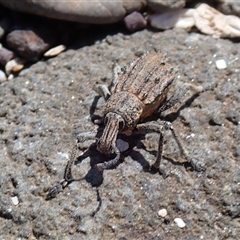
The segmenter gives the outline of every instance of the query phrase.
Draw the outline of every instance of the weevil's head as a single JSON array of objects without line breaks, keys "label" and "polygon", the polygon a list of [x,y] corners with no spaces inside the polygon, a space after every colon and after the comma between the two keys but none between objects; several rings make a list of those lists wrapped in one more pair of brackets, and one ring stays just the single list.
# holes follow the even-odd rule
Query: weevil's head
[{"label": "weevil's head", "polygon": [[107,113],[104,119],[105,127],[102,135],[97,144],[97,149],[102,153],[106,154],[110,154],[114,153],[114,146],[116,145],[116,141],[118,133],[118,132],[122,131],[125,127],[125,122],[123,118],[119,114],[112,112],[108,112],[110,113]]}]

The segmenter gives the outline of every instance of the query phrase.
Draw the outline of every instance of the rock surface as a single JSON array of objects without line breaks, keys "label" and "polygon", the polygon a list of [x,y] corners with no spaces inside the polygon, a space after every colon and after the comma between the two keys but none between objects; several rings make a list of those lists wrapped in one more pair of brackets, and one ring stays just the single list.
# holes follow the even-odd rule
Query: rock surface
[{"label": "rock surface", "polygon": [[84,23],[93,23],[97,24],[112,23],[116,22],[124,18],[124,16],[128,13],[142,9],[146,4],[145,0],[131,1],[126,0],[94,1],[86,1],[82,0],[70,1],[56,1],[58,0],[50,1],[46,0],[36,1],[28,0],[10,1],[0,0],[0,3],[9,8],[13,10],[18,11],[34,14],[47,17]]},{"label": "rock surface", "polygon": [[[228,239],[238,239],[240,234],[239,223],[240,211],[239,204],[240,194],[239,190],[240,176],[239,162],[240,158],[240,128],[239,122],[240,76],[239,62],[240,48],[239,43],[223,39],[217,39],[197,33],[187,33],[182,29],[159,32],[145,30],[130,35],[111,32],[83,36],[57,57],[38,62],[23,70],[16,78],[1,84],[0,91],[0,133],[0,167],[1,171],[0,178],[0,235],[2,239]],[[74,176],[84,179],[72,183],[55,198],[49,201],[45,200],[47,190],[62,179],[65,166],[76,137],[79,132],[97,129],[101,133],[101,127],[95,126],[91,120],[91,114],[102,114],[103,101],[101,97],[97,106],[95,99],[96,94],[92,91],[94,84],[110,84],[113,76],[112,69],[116,61],[121,67],[146,51],[154,52],[159,51],[168,52],[171,63],[179,69],[174,86],[187,82],[198,85],[211,85],[213,89],[193,97],[189,92],[178,105],[164,113],[165,119],[170,120],[183,142],[190,158],[206,167],[206,173],[198,173],[189,169],[187,164],[180,164],[186,160],[181,158],[179,150],[170,133],[165,133],[163,166],[170,175],[165,179],[157,173],[148,171],[148,164],[154,162],[158,143],[158,134],[148,134],[144,137],[129,136],[122,139],[130,144],[129,149],[122,154],[122,163],[112,170],[104,171],[103,175],[95,172],[92,166],[98,162],[108,160],[107,156],[99,154],[93,146],[79,158],[73,169]],[[219,59],[225,59],[228,68],[221,70],[216,69],[215,62]],[[183,219],[186,224],[186,231],[181,229],[173,222],[176,217]],[[166,208],[169,214],[164,218],[158,217],[158,210]],[[16,196],[19,202],[15,206],[11,199]]]}]

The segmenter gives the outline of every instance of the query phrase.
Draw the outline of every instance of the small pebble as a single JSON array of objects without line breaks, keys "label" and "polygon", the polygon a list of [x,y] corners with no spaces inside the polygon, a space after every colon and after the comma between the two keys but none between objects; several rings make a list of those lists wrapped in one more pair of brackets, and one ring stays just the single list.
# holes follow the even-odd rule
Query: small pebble
[{"label": "small pebble", "polygon": [[7,46],[17,53],[22,57],[28,60],[29,61],[37,61],[39,58],[41,56],[49,49],[53,46],[57,44],[56,43],[58,39],[56,37],[56,33],[54,29],[51,29],[46,26],[41,25],[36,22],[37,23],[33,22],[30,24],[32,25],[27,28],[22,27],[24,26],[18,26],[16,30],[14,25],[13,27],[14,30],[7,34],[6,38],[6,42]]},{"label": "small pebble", "polygon": [[135,31],[142,28],[146,27],[147,23],[145,19],[144,18],[141,13],[135,11],[125,17],[124,20],[126,26],[129,31]]},{"label": "small pebble", "polygon": [[13,205],[15,205],[15,206],[19,204],[19,200],[17,196],[15,196],[11,198]]},{"label": "small pebble", "polygon": [[163,218],[167,216],[167,214],[168,214],[166,209],[162,209],[158,211],[158,215],[161,217],[163,217]]},{"label": "small pebble", "polygon": [[10,80],[12,80],[14,77],[14,75],[12,74],[10,74],[7,79]]},{"label": "small pebble", "polygon": [[7,63],[5,66],[5,71],[8,76],[11,72],[18,72],[24,68],[24,63],[27,62],[23,59],[19,58],[14,58],[16,59],[13,59],[8,62]]},{"label": "small pebble", "polygon": [[14,53],[11,51],[3,47],[0,47],[0,64],[4,66],[5,66],[5,64],[11,60],[14,56]]},{"label": "small pebble", "polygon": [[221,60],[218,60],[215,62],[217,69],[226,69],[227,67],[227,65],[224,59],[219,59]]},{"label": "small pebble", "polygon": [[184,221],[180,218],[175,218],[174,221],[177,225],[179,228],[184,228],[186,225]]},{"label": "small pebble", "polygon": [[66,46],[64,45],[60,45],[58,46],[57,46],[48,50],[48,51],[44,53],[44,57],[53,57],[58,55],[66,49]]},{"label": "small pebble", "polygon": [[7,78],[5,74],[1,69],[0,72],[0,83],[4,82],[8,79]]},{"label": "small pebble", "polygon": [[116,143],[117,147],[120,151],[120,152],[124,152],[125,151],[129,148],[129,144],[125,141],[124,141],[121,139],[117,139]]}]

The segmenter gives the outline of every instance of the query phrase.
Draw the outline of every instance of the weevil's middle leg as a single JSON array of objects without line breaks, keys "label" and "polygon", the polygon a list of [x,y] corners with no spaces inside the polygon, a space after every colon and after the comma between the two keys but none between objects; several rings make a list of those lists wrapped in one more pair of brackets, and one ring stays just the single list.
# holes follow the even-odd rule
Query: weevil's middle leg
[{"label": "weevil's middle leg", "polygon": [[164,127],[163,126],[158,124],[154,122],[148,122],[146,123],[138,124],[135,129],[139,132],[147,133],[148,132],[155,132],[160,134],[159,138],[158,149],[156,160],[154,164],[151,166],[159,170],[159,172],[166,176],[166,174],[164,170],[162,169],[160,165],[161,163],[163,148],[163,136],[162,132],[164,131]]},{"label": "weevil's middle leg", "polygon": [[151,122],[139,124],[136,126],[136,130],[142,132],[155,132],[160,134],[159,141],[157,157],[155,162],[152,166],[158,169],[159,169],[159,171],[165,174],[165,173],[161,167],[160,165],[162,156],[163,141],[163,137],[162,132],[167,131],[165,130],[170,130],[180,150],[182,157],[183,155],[192,166],[195,170],[200,171],[204,170],[203,168],[192,161],[188,157],[180,140],[180,139],[173,128],[171,123],[167,121],[162,121],[157,123]]},{"label": "weevil's middle leg", "polygon": [[93,132],[82,132],[84,133],[80,133],[77,137],[77,142],[73,148],[71,152],[70,158],[66,166],[64,176],[65,181],[70,182],[74,180],[73,175],[72,177],[72,172],[71,170],[73,165],[76,160],[76,156],[78,148],[79,148],[79,144],[88,140],[92,140],[95,139],[95,133]]}]

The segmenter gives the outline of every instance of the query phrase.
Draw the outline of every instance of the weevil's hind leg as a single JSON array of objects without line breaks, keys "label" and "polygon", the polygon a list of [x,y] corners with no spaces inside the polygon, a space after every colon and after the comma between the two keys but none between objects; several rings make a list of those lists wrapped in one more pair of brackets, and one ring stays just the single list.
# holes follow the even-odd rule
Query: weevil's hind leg
[{"label": "weevil's hind leg", "polygon": [[97,163],[99,164],[95,165],[96,169],[101,172],[106,169],[109,169],[114,167],[119,163],[120,155],[120,150],[116,147],[118,146],[114,145],[113,148],[116,155],[116,157],[115,158],[108,161],[101,163]]},{"label": "weevil's hind leg", "polygon": [[205,171],[205,168],[188,157],[188,155],[185,151],[185,149],[181,142],[179,137],[177,133],[175,131],[170,122],[165,122],[168,123],[168,128],[171,132],[180,150],[181,154],[191,165],[193,169],[199,172]]},{"label": "weevil's hind leg", "polygon": [[159,137],[158,150],[157,154],[156,161],[153,163],[152,168],[157,169],[160,173],[161,175],[162,173],[163,178],[166,178],[168,175],[165,170],[165,169],[161,167],[161,163],[163,150],[163,142],[164,138],[162,133],[160,131]]},{"label": "weevil's hind leg", "polygon": [[170,108],[176,104],[185,94],[188,90],[191,90],[196,93],[199,93],[205,90],[204,89],[202,86],[197,86],[190,84],[185,83],[183,86],[177,89],[172,97],[168,100],[156,111],[161,112],[162,112]]}]

